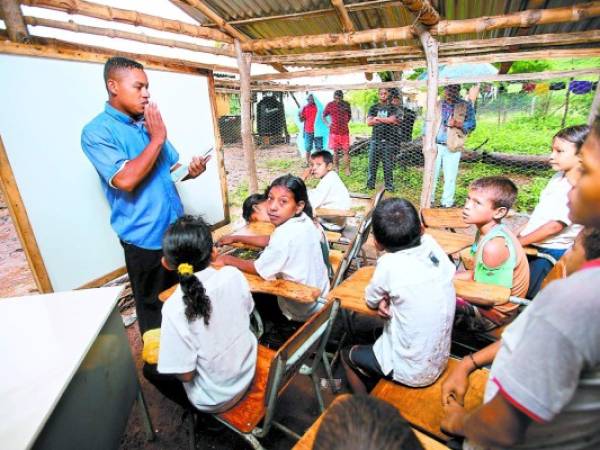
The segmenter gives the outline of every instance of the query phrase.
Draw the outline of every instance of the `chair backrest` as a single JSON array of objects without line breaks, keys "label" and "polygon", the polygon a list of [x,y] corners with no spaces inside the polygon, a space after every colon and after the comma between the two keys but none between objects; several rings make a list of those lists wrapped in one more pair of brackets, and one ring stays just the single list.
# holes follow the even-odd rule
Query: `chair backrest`
[{"label": "chair backrest", "polygon": [[277,352],[270,367],[266,389],[265,402],[268,410],[265,422],[269,416],[269,412],[273,413],[275,401],[279,392],[284,388],[294,375],[298,373],[299,369],[310,357],[314,356],[313,363],[314,367],[321,361],[323,352],[330,333],[333,322],[339,308],[339,300],[334,300],[326,303],[324,307],[308,319],[301,328],[296,331]]}]

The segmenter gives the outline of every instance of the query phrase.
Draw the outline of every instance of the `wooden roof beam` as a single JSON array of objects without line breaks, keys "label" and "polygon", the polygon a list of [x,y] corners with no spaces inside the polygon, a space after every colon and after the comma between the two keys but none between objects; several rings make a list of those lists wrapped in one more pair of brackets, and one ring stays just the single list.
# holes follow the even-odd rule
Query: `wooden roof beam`
[{"label": "wooden roof beam", "polygon": [[[196,9],[211,20],[225,33],[233,38],[238,40],[241,42],[250,43],[252,40],[248,36],[236,29],[215,12],[202,0],[179,0],[182,2]],[[272,66],[273,67],[280,72],[287,72],[284,66],[278,63],[273,63]],[[177,2],[173,4],[177,6]]]},{"label": "wooden roof beam", "polygon": [[199,38],[210,39],[217,41],[229,43],[233,43],[233,39],[229,36],[221,31],[206,27],[186,23],[175,20],[163,18],[143,13],[136,11],[112,7],[82,0],[21,0],[21,3],[28,6],[46,8],[61,11],[70,14],[76,14],[99,19],[118,22],[136,26],[141,26],[162,31],[186,35]]},{"label": "wooden roof beam", "polygon": [[75,32],[122,39],[149,44],[183,49],[198,52],[231,57],[235,57],[235,53],[230,44],[223,47],[212,47],[204,46],[187,42],[161,38],[114,29],[90,26],[79,24],[72,21],[67,22],[41,18],[25,16],[24,20],[27,25],[36,26],[40,26],[71,31]]},{"label": "wooden roof beam", "polygon": [[426,27],[430,27],[436,25],[440,20],[440,16],[436,9],[432,6],[429,0],[402,0],[404,7],[414,14],[420,23]]},{"label": "wooden roof beam", "polygon": [[20,6],[17,0],[0,0],[0,9],[3,14],[3,18],[8,34],[10,40],[14,42],[27,42],[29,39],[29,34],[26,26],[24,22]]},{"label": "wooden roof beam", "polygon": [[[453,35],[468,33],[480,33],[490,30],[519,27],[529,27],[536,25],[572,22],[600,15],[600,0],[571,6],[539,10],[528,10],[504,15],[461,20],[443,20],[429,30],[433,36]],[[309,48],[322,46],[327,47],[343,45],[348,46],[366,43],[378,43],[399,40],[414,39],[416,35],[412,26],[385,28],[338,34],[324,34],[305,36],[287,36],[269,39],[257,39],[242,45],[244,50],[253,52],[277,49]]]},{"label": "wooden roof beam", "polygon": [[[504,52],[473,55],[443,56],[439,58],[439,64],[473,63],[488,62],[492,63],[512,60],[515,61],[533,59],[571,58],[586,57],[595,57],[600,56],[600,48],[553,49],[510,53]],[[425,66],[425,59],[397,63],[358,65],[346,65],[339,67],[324,69],[315,69],[305,70],[276,74],[263,74],[252,77],[252,81],[266,81],[288,79],[303,77],[312,77],[348,73],[364,72],[395,71],[411,69],[417,68]]]}]

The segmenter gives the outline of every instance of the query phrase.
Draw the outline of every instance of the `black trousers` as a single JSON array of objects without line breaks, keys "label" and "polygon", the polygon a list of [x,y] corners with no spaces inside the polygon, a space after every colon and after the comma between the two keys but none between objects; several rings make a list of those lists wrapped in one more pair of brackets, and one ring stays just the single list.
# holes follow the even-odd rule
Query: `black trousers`
[{"label": "black trousers", "polygon": [[177,379],[175,375],[169,374],[162,374],[158,372],[156,364],[152,364],[144,363],[143,372],[144,377],[160,391],[162,395],[181,406],[185,409],[191,406],[184,388],[182,382]]},{"label": "black trousers", "polygon": [[162,250],[149,250],[121,241],[124,251],[126,266],[135,302],[138,324],[141,334],[150,329],[161,327],[161,315],[162,303],[158,298],[159,293],[179,282],[176,272],[167,270],[161,265]]}]

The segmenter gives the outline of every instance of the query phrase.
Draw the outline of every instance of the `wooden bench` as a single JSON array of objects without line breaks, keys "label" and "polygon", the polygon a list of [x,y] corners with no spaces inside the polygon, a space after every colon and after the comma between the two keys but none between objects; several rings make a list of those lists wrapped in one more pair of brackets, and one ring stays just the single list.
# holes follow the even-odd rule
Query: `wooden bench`
[{"label": "wooden bench", "polygon": [[[325,414],[325,413],[318,418],[304,434],[300,440],[295,445],[292,450],[312,450],[313,448],[317,433]],[[437,441],[417,430],[413,429],[418,439],[425,450],[437,450],[448,449],[445,445]],[[351,396],[348,394],[344,394],[335,398],[330,407],[340,401],[343,401]]]},{"label": "wooden bench", "polygon": [[[381,379],[370,394],[376,397],[382,399],[394,405],[411,425],[441,440],[445,441],[450,438],[442,432],[440,427],[443,416],[443,411],[441,393],[441,387],[449,372],[458,364],[459,360],[450,357],[448,367],[436,382],[428,387],[418,388],[408,387],[385,379]],[[469,377],[470,385],[465,397],[464,405],[467,411],[472,411],[483,403],[483,395],[489,372],[486,368],[473,371]]]}]

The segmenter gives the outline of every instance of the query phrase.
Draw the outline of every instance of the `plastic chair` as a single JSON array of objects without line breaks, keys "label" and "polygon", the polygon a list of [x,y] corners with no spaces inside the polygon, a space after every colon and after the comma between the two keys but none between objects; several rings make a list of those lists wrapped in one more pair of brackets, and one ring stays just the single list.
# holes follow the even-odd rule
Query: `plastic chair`
[{"label": "plastic chair", "polygon": [[318,312],[314,315],[276,352],[259,344],[256,373],[252,384],[242,399],[230,410],[214,415],[215,418],[240,435],[256,449],[263,449],[258,439],[266,436],[272,425],[299,440],[299,435],[274,420],[274,416],[278,397],[297,373],[311,376],[321,412],[325,410],[316,370],[322,359],[323,352],[339,307],[339,301],[330,301]]}]

